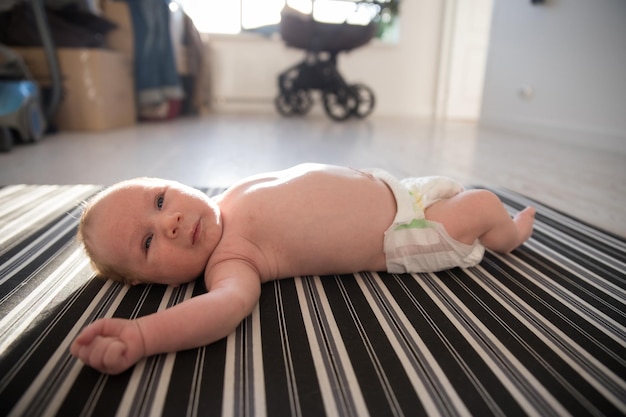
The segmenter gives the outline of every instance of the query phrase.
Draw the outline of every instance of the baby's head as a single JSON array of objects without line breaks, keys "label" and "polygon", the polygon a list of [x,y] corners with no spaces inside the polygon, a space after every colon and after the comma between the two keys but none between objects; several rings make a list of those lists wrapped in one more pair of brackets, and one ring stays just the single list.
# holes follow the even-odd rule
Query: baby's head
[{"label": "baby's head", "polygon": [[78,235],[98,274],[107,278],[132,284],[145,283],[179,284],[190,281],[202,274],[210,256],[221,238],[222,226],[219,208],[214,201],[200,191],[176,182],[150,178],[140,178],[116,184],[100,193],[87,203],[80,222]]}]

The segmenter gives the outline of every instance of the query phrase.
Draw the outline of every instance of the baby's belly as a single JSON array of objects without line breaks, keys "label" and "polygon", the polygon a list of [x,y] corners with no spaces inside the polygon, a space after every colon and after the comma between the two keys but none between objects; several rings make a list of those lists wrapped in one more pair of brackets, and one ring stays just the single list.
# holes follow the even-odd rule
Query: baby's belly
[{"label": "baby's belly", "polygon": [[270,278],[277,279],[296,276],[345,274],[363,271],[381,271],[386,269],[386,261],[382,247],[382,239],[366,242],[351,241],[342,245],[337,242],[329,242],[324,246],[315,245],[310,248],[306,248],[301,252],[292,252],[276,258],[277,272],[275,277]]}]

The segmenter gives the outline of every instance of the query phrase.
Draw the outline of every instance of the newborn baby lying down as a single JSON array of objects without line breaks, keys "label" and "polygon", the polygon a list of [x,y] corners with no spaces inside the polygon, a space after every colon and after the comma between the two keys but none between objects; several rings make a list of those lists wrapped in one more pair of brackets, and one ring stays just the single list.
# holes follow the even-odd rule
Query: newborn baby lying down
[{"label": "newborn baby lying down", "polygon": [[411,178],[399,181],[382,170],[364,170],[317,164],[304,164],[286,170],[252,176],[237,183],[218,196],[211,198],[191,187],[162,179],[141,178],[117,183],[89,201],[81,218],[79,235],[97,273],[103,277],[131,284],[152,283],[175,285],[191,281],[203,274],[208,292],[165,310],[133,320],[117,319],[98,320],[84,329],[71,346],[71,353],[86,364],[106,373],[119,374],[145,356],[203,346],[227,336],[252,310],[259,299],[261,282],[294,276],[340,274],[363,271],[414,272],[432,272],[450,268],[475,266],[481,261],[485,248],[502,253],[511,251],[527,240],[532,232],[535,210],[530,206],[511,218],[496,195],[486,190],[465,190],[457,183],[445,177]]}]

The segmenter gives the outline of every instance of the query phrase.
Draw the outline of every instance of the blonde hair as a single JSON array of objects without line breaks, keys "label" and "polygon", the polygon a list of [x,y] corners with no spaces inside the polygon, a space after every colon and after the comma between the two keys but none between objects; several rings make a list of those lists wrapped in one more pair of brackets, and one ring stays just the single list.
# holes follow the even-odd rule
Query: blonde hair
[{"label": "blonde hair", "polygon": [[113,187],[102,191],[83,203],[83,210],[79,222],[76,238],[81,244],[90,261],[92,267],[100,278],[108,279],[125,284],[129,283],[133,278],[131,273],[118,266],[112,265],[104,262],[95,255],[92,245],[95,243],[90,239],[89,232],[90,225],[95,221],[93,213],[94,209],[98,202],[108,195],[114,190],[120,187]]}]

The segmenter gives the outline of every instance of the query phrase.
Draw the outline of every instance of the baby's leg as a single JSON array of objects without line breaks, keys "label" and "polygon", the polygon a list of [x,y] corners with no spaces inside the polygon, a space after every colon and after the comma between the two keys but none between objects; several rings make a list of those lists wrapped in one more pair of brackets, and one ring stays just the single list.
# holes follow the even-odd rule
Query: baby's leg
[{"label": "baby's leg", "polygon": [[478,238],[486,248],[499,252],[505,253],[511,251],[526,241],[532,233],[535,211],[534,207],[528,207],[518,213],[515,217],[511,218],[501,202],[495,194],[486,190],[469,190],[458,194],[450,199],[438,201],[429,207],[425,213],[427,219],[441,223],[452,238],[467,244],[471,244]]}]

